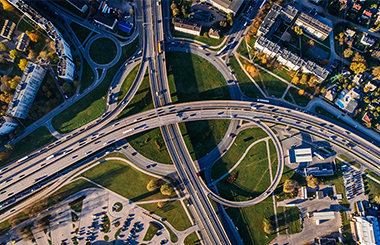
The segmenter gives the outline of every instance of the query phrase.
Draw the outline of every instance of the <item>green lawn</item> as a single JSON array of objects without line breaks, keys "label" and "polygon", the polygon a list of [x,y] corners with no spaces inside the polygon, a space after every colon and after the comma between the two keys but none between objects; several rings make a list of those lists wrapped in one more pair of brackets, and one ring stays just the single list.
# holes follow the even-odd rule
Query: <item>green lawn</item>
[{"label": "green lawn", "polygon": [[35,30],[36,29],[35,25],[37,25],[28,18],[29,17],[24,16],[22,20],[20,21],[18,26],[17,29],[18,30],[22,32],[31,31]]},{"label": "green lawn", "polygon": [[348,201],[346,197],[344,184],[343,177],[342,169],[341,168],[342,162],[337,159],[336,160],[336,165],[335,163],[336,169],[337,170],[333,173],[335,174],[330,176],[325,176],[323,177],[324,181],[323,183],[326,185],[335,185],[335,187],[337,194],[341,194],[343,195],[343,199],[341,203],[343,205],[349,205]]},{"label": "green lawn", "polygon": [[11,155],[7,158],[5,158],[0,161],[0,165],[2,166],[12,161],[22,157],[35,150],[43,146],[56,140],[56,138],[51,135],[49,131],[45,126],[41,126],[27,136],[22,139],[18,142],[13,145],[13,149]]},{"label": "green lawn", "polygon": [[227,208],[226,210],[236,226],[238,227],[238,231],[245,245],[258,245],[267,244],[271,241],[276,237],[276,233],[274,232],[268,235],[264,232],[263,225],[263,221],[265,217],[268,220],[275,226],[273,204],[272,197],[270,196],[263,201],[255,205],[239,209],[235,208]]},{"label": "green lawn", "polygon": [[121,58],[116,65],[108,69],[105,77],[101,84],[99,85],[88,94],[84,97],[59,114],[53,118],[52,123],[53,127],[60,133],[67,133],[82,126],[91,121],[97,118],[102,115],[105,109],[106,105],[106,99],[111,81],[118,70],[128,57],[130,57],[137,50],[138,44],[138,39],[128,45],[122,48],[122,54]]},{"label": "green lawn", "polygon": [[302,229],[302,225],[300,221],[300,210],[296,207],[286,207],[285,210],[286,221],[288,230],[288,234],[292,234],[299,233]]},{"label": "green lawn", "polygon": [[94,81],[95,75],[94,77],[94,72],[91,68],[86,59],[83,59],[82,68],[82,73],[80,85],[80,92],[84,91],[85,89],[91,85]]},{"label": "green lawn", "polygon": [[172,161],[168,152],[163,138],[161,132],[160,128],[156,128],[151,130],[136,134],[131,136],[127,138],[128,141],[135,150],[147,158],[156,162],[167,164],[172,164]]},{"label": "green lawn", "polygon": [[279,229],[280,236],[281,235],[285,235],[286,233],[287,226],[286,226],[284,210],[286,208],[282,206],[277,206],[276,208],[277,214],[277,218]]},{"label": "green lawn", "polygon": [[260,76],[258,76],[254,77],[254,78],[256,82],[260,87],[263,91],[267,91],[268,95],[269,96],[273,96],[277,98],[281,98],[287,87],[287,84],[283,82],[277,78],[268,73],[263,70],[259,69]]},{"label": "green lawn", "polygon": [[[306,179],[301,175],[297,173],[296,172],[285,165],[283,170],[283,174],[279,183],[274,192],[276,201],[278,202],[287,199],[288,199],[296,197],[294,196],[291,194],[287,194],[283,192],[283,186],[285,182],[287,179],[291,179],[297,181],[301,187],[306,185]],[[295,195],[297,193],[293,194]]]},{"label": "green lawn", "polygon": [[[114,192],[127,198],[134,202],[141,201],[164,199],[169,197],[161,194],[159,189],[151,192],[147,191],[146,187],[150,180],[158,180],[150,176],[144,174],[132,167],[125,163],[121,161],[112,160],[110,161],[106,161],[88,170],[81,175],[82,176],[87,178]],[[170,197],[175,197],[175,192],[174,194]]]},{"label": "green lawn", "polygon": [[203,37],[203,34],[206,30],[207,32],[209,28],[207,28],[203,27],[202,29],[201,36],[197,36],[185,33],[180,32],[173,30],[171,32],[173,36],[173,37],[186,38],[196,40],[204,43],[210,46],[216,46],[222,43],[225,37],[219,38],[221,39],[216,39],[208,37]]},{"label": "green lawn", "polygon": [[[218,189],[221,196],[227,199],[232,200],[236,200],[241,201],[254,198],[260,195],[269,187],[271,182],[269,173],[267,151],[266,146],[266,142],[260,142],[252,147],[248,152],[244,159],[241,162],[235,169],[235,170],[220,181],[217,184]],[[234,176],[236,172],[238,173],[236,181],[232,183],[227,183],[226,181]]]},{"label": "green lawn", "polygon": [[116,48],[116,44],[111,39],[107,38],[100,38],[96,40],[91,44],[89,51],[90,56],[93,61],[98,64],[106,64],[110,62],[115,58],[117,50]]},{"label": "green lawn", "polygon": [[193,160],[199,159],[207,154],[215,148],[219,144],[226,132],[229,126],[230,120],[220,119],[222,120],[209,120],[189,122],[179,124],[181,132],[187,147],[191,155]]},{"label": "green lawn", "polygon": [[0,225],[0,236],[4,235],[5,233],[11,229],[12,225],[14,226],[21,223],[26,220],[30,217],[23,212],[20,212],[11,218],[1,222]]},{"label": "green lawn", "polygon": [[185,238],[184,243],[186,245],[199,245],[201,244],[199,238],[198,240],[198,235],[197,237],[196,232],[194,232],[190,234]]},{"label": "green lawn", "polygon": [[78,24],[75,22],[71,22],[70,25],[74,33],[80,42],[81,43],[83,43],[88,36],[91,32],[92,31],[83,26]]},{"label": "green lawn", "polygon": [[80,212],[81,212],[83,204],[83,200],[82,200],[78,202],[77,202],[74,204],[70,206],[74,211],[79,213]]},{"label": "green lawn", "polygon": [[[305,96],[301,95],[298,94],[298,90],[296,88],[292,87],[290,87],[288,92],[287,93],[285,97],[285,100],[289,101],[289,102],[297,104],[297,105],[302,106],[307,106],[310,100],[310,98]],[[292,95],[294,102],[293,101],[291,98]],[[290,95],[291,93],[291,96]]]},{"label": "green lawn", "polygon": [[370,176],[380,181],[380,176],[374,173],[367,169],[364,171],[364,172]]},{"label": "green lawn", "polygon": [[143,241],[150,241],[154,236],[158,230],[157,228],[156,228],[151,225],[149,225],[148,229],[144,237]]},{"label": "green lawn", "polygon": [[168,52],[166,55],[166,65],[170,90],[173,103],[180,102],[223,99],[230,99],[229,89],[228,88],[226,82],[218,70],[210,63],[204,59],[196,55],[182,52]]},{"label": "green lawn", "polygon": [[233,71],[236,78],[239,83],[239,86],[243,94],[249,97],[254,98],[262,98],[264,97],[254,84],[244,72],[241,68],[238,62],[234,56],[232,57],[231,57],[229,61],[231,70]]},{"label": "green lawn", "polygon": [[357,244],[354,242],[352,238],[352,234],[350,222],[347,218],[347,216],[346,212],[341,210],[340,212],[342,220],[343,234],[342,234],[343,236],[344,244],[351,245]]},{"label": "green lawn", "polygon": [[169,202],[165,202],[163,208],[158,208],[157,203],[153,203],[138,205],[148,210],[165,219],[176,229],[180,231],[182,231],[192,226],[191,225],[191,224],[180,202],[181,201],[173,201]]},{"label": "green lawn", "polygon": [[380,197],[380,184],[368,178],[367,176],[363,175],[364,184],[365,190],[365,194],[369,196],[370,203],[374,205],[379,206],[374,200],[376,196]]},{"label": "green lawn", "polygon": [[148,71],[147,69],[141,84],[134,97],[133,98],[124,109],[118,116],[118,118],[121,118],[129,116],[154,108],[153,102],[150,89],[150,84]]},{"label": "green lawn", "polygon": [[242,40],[238,48],[237,47],[237,52],[241,55],[249,59],[249,56],[246,43],[245,40]]},{"label": "green lawn", "polygon": [[141,64],[139,64],[135,66],[126,77],[119,91],[117,100],[117,104],[119,104],[121,102],[128,92],[136,78],[138,72]]},{"label": "green lawn", "polygon": [[359,169],[360,169],[360,165],[356,162],[345,156],[346,155],[339,154],[338,157],[339,157],[345,161],[346,162],[354,166]]},{"label": "green lawn", "polygon": [[213,180],[217,179],[227,172],[240,158],[249,145],[258,140],[262,138],[267,137],[267,134],[260,128],[251,128],[242,131],[237,135],[233,145],[230,148],[213,166],[211,172]]}]

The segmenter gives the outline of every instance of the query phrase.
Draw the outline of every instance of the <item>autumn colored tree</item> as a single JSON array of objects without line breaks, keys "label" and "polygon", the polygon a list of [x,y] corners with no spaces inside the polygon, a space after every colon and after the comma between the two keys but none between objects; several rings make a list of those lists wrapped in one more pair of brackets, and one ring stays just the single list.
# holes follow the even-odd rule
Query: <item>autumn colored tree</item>
[{"label": "autumn colored tree", "polygon": [[292,83],[296,85],[298,84],[300,80],[298,76],[294,76],[292,80]]},{"label": "autumn colored tree", "polygon": [[294,32],[298,35],[302,35],[303,33],[302,27],[301,29],[299,26],[295,26],[294,28]]},{"label": "autumn colored tree", "polygon": [[378,67],[374,67],[372,71],[372,75],[378,77],[380,77],[380,66],[376,66]]},{"label": "autumn colored tree", "polygon": [[311,176],[313,175],[308,175],[306,179],[307,183],[308,186],[313,188],[319,185],[321,182],[318,178]]},{"label": "autumn colored tree", "polygon": [[302,95],[306,92],[302,89],[300,89],[298,92],[299,95]]},{"label": "autumn colored tree", "polygon": [[20,59],[20,61],[18,65],[21,70],[24,71],[28,63],[29,62],[25,59]]},{"label": "autumn colored tree", "polygon": [[3,93],[1,93],[0,96],[0,101],[2,101],[7,104],[9,104],[11,102],[13,95],[9,93],[5,92]]},{"label": "autumn colored tree", "polygon": [[9,53],[10,58],[15,59],[19,57],[19,55],[17,51],[18,50],[11,50]]},{"label": "autumn colored tree", "polygon": [[147,186],[147,190],[150,192],[155,190],[159,188],[159,184],[158,186],[157,181],[151,180],[150,181]]},{"label": "autumn colored tree", "polygon": [[274,232],[274,228],[275,228],[273,224],[268,219],[264,218],[263,223],[263,227],[264,231],[266,234],[270,234],[270,233]]},{"label": "autumn colored tree", "polygon": [[3,52],[8,52],[9,48],[5,43],[1,42],[0,43],[0,51]]},{"label": "autumn colored tree", "polygon": [[170,196],[173,192],[173,190],[172,186],[168,183],[164,183],[166,184],[162,185],[160,189],[161,193],[162,194],[168,196]]},{"label": "autumn colored tree", "polygon": [[346,48],[348,49],[345,49],[343,54],[344,56],[344,58],[348,58],[352,56],[353,54],[353,52],[351,48]]},{"label": "autumn colored tree", "polygon": [[38,42],[39,36],[38,34],[31,32],[33,33],[31,33],[28,35],[31,41],[34,42]]},{"label": "autumn colored tree", "polygon": [[21,78],[20,76],[15,76],[11,81],[10,79],[9,83],[11,89],[16,89],[16,88],[19,83],[21,79]]},{"label": "autumn colored tree", "polygon": [[365,71],[366,69],[366,67],[364,63],[352,62],[350,68],[355,74],[359,74]]},{"label": "autumn colored tree", "polygon": [[290,179],[287,179],[284,184],[283,189],[284,192],[287,193],[291,193],[295,191],[299,186],[298,182],[294,180]]},{"label": "autumn colored tree", "polygon": [[13,11],[14,9],[14,7],[9,3],[5,0],[0,0],[1,4],[3,9],[7,11]]}]

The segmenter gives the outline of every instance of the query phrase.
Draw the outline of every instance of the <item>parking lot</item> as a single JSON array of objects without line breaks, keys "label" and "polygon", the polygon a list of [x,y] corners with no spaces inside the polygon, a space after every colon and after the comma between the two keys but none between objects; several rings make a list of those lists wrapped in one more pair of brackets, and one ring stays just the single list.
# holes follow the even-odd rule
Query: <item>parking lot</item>
[{"label": "parking lot", "polygon": [[346,192],[347,200],[350,200],[362,194],[364,194],[364,186],[363,182],[362,173],[361,172],[350,167],[346,165],[342,165],[343,176],[345,188]]}]

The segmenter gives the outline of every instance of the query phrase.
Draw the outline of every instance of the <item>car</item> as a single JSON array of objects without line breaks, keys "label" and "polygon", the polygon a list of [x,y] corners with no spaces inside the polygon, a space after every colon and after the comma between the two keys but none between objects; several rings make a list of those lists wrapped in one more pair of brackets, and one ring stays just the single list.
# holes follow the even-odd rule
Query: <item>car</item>
[{"label": "car", "polygon": [[232,133],[230,133],[229,136],[231,138],[233,138],[235,135]]},{"label": "car", "polygon": [[228,150],[225,149],[221,152],[224,153]]},{"label": "car", "polygon": [[151,166],[152,165],[147,165],[146,168],[150,168]]},{"label": "car", "polygon": [[137,152],[134,152],[130,154],[133,156],[137,155]]}]

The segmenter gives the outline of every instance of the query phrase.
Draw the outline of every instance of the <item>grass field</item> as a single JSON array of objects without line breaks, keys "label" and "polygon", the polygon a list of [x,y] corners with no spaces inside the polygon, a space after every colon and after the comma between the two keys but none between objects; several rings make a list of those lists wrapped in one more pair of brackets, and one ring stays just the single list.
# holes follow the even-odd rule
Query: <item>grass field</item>
[{"label": "grass field", "polygon": [[[248,152],[244,159],[240,163],[235,169],[235,170],[220,181],[217,184],[218,189],[221,196],[227,199],[232,200],[236,200],[241,201],[254,198],[262,194],[270,185],[270,178],[268,164],[268,160],[266,146],[266,142],[260,142],[252,147]],[[226,181],[234,176],[236,172],[238,173],[236,181],[232,183],[227,183]]]},{"label": "grass field", "polygon": [[161,132],[160,128],[156,128],[151,130],[136,134],[131,136],[127,138],[127,140],[135,150],[147,158],[156,162],[167,164],[172,164],[172,161],[168,152],[163,138]]},{"label": "grass field", "polygon": [[78,24],[75,22],[71,22],[70,25],[74,33],[80,42],[80,43],[84,44],[83,43],[88,36],[88,34],[89,36],[91,32],[92,31],[87,28],[83,26]]},{"label": "grass field", "polygon": [[224,120],[209,120],[189,122],[179,124],[181,132],[187,147],[191,156],[193,160],[199,159],[207,154],[217,146],[222,139],[226,132],[228,128],[230,120]]},{"label": "grass field", "polygon": [[354,166],[359,169],[360,169],[360,165],[356,162],[345,156],[346,155],[339,154],[338,157],[339,157],[345,161],[346,162]]},{"label": "grass field", "polygon": [[90,56],[93,61],[98,64],[106,64],[110,62],[115,58],[117,51],[116,45],[115,44],[111,39],[105,38],[99,38],[94,41],[91,45],[89,51]]},{"label": "grass field", "polygon": [[27,136],[22,139],[18,142],[13,145],[13,149],[11,154],[9,158],[0,160],[0,164],[1,166],[5,165],[7,163],[22,157],[35,150],[43,146],[56,140],[56,138],[51,135],[49,131],[45,126],[41,126]]},{"label": "grass field", "polygon": [[285,216],[284,209],[286,208],[282,206],[277,206],[276,208],[277,214],[277,218],[279,229],[280,236],[281,235],[285,235],[286,233],[287,225],[286,227]]},{"label": "grass field", "polygon": [[203,30],[201,36],[196,36],[189,34],[176,31],[172,30],[171,32],[173,36],[173,37],[186,38],[187,38],[199,41],[204,43],[210,46],[216,46],[222,43],[225,37],[219,38],[221,39],[216,39],[208,37],[204,37],[202,36],[205,29],[206,28],[202,28]]},{"label": "grass field", "polygon": [[[298,94],[298,90],[296,88],[292,87],[291,87],[287,93],[285,97],[285,101],[286,100],[291,103],[294,103],[298,105],[301,106],[306,106],[309,102],[310,101],[309,97],[308,97],[301,95]],[[291,97],[292,95],[294,102],[293,101]],[[291,96],[289,95],[291,94]]]},{"label": "grass field", "polygon": [[[144,174],[130,166],[126,163],[119,161],[112,160],[103,162],[92,168],[83,173],[81,176],[85,177],[109,189],[114,192],[127,198],[134,202],[141,201],[164,199],[169,197],[161,194],[159,189],[151,192],[147,191],[146,187],[150,180],[158,180],[150,176]],[[171,196],[174,197],[175,193]]]},{"label": "grass field", "polygon": [[87,87],[89,87],[94,81],[94,77],[95,79],[94,73],[87,61],[86,59],[83,59],[82,68],[82,73],[80,85],[80,92],[84,91]]},{"label": "grass field", "polygon": [[153,238],[156,233],[157,233],[158,229],[154,227],[151,225],[149,225],[148,229],[143,239],[143,241],[149,241]]},{"label": "grass field", "polygon": [[235,57],[231,57],[229,63],[230,61],[230,67],[232,71],[233,71],[236,78],[239,83],[239,86],[243,94],[249,97],[254,98],[262,98],[264,97],[258,89],[241,68],[238,62]]},{"label": "grass field", "polygon": [[343,195],[343,198],[341,204],[346,205],[348,206],[349,204],[346,196],[344,184],[343,177],[342,169],[341,168],[342,162],[337,159],[336,160],[336,165],[335,163],[336,169],[336,170],[334,173],[334,175],[328,176],[323,176],[324,182],[323,180],[323,184],[328,185],[335,185],[336,192]]},{"label": "grass field", "polygon": [[380,176],[374,173],[367,169],[364,171],[364,172],[370,176],[380,181]]},{"label": "grass field", "polygon": [[260,76],[258,76],[254,77],[254,78],[256,82],[260,87],[263,91],[267,91],[268,95],[269,96],[273,96],[277,98],[281,98],[287,87],[287,84],[283,82],[277,78],[268,73],[263,70],[259,69]]},{"label": "grass field", "polygon": [[224,79],[218,70],[210,63],[204,59],[196,55],[180,52],[168,52],[166,55],[166,65],[170,90],[173,103],[180,102],[223,99],[230,99],[229,89]]},{"label": "grass field", "polygon": [[138,72],[141,64],[137,64],[126,77],[119,91],[117,100],[117,104],[119,104],[123,99],[126,95],[134,82]]},{"label": "grass field", "polygon": [[230,148],[213,166],[211,171],[212,177],[215,181],[217,179],[227,172],[241,157],[248,146],[259,139],[266,137],[268,135],[260,128],[251,128],[242,131],[237,135],[233,145]]},{"label": "grass field", "polygon": [[285,209],[286,221],[288,230],[288,234],[292,234],[299,233],[302,229],[302,225],[300,221],[300,210],[296,207],[286,207]]},{"label": "grass field", "polygon": [[343,234],[342,234],[344,242],[344,244],[351,245],[357,244],[354,242],[352,238],[352,234],[350,222],[347,218],[347,214],[346,212],[341,210],[340,212],[342,220]]},{"label": "grass field", "polygon": [[82,126],[91,121],[97,118],[103,114],[106,106],[106,99],[111,81],[119,68],[125,61],[129,57],[137,50],[138,44],[138,38],[135,41],[128,45],[122,48],[122,57],[117,64],[107,70],[107,73],[103,81],[94,89],[88,94],[84,97],[59,114],[52,119],[52,125],[58,132],[63,133],[67,133]]},{"label": "grass field", "polygon": [[273,206],[272,197],[270,196],[263,201],[255,205],[248,207],[238,209],[234,208],[227,208],[226,210],[236,226],[238,227],[238,231],[245,245],[256,245],[267,244],[271,241],[276,237],[276,233],[266,234],[263,229],[263,221],[265,218],[270,221],[274,225],[274,213]]},{"label": "grass field", "polygon": [[238,48],[237,47],[237,52],[241,55],[247,58],[248,60],[249,58],[249,56],[246,43],[245,40],[242,40]]},{"label": "grass field", "polygon": [[128,103],[127,107],[122,111],[120,113],[117,118],[121,118],[136,114],[147,110],[155,108],[154,107],[150,89],[150,84],[148,71],[147,69],[143,79],[143,80],[140,86],[132,100]]},{"label": "grass field", "polygon": [[180,202],[181,201],[173,201],[171,202],[165,202],[163,208],[158,208],[157,203],[153,203],[138,205],[141,206],[141,207],[153,212],[157,215],[165,219],[176,229],[180,231],[182,231],[192,226],[191,225],[191,224]]},{"label": "grass field", "polygon": [[199,239],[198,238],[196,234],[196,232],[194,232],[190,234],[185,238],[184,243],[186,245],[199,245],[201,244]]},{"label": "grass field", "polygon": [[365,189],[365,194],[369,196],[370,203],[374,205],[379,206],[374,200],[376,196],[380,197],[380,184],[372,180],[365,176],[363,176],[364,185]]},{"label": "grass field", "polygon": [[[11,218],[4,221],[0,223],[0,236],[4,235],[7,231],[11,229],[11,225],[15,225],[19,224],[28,219],[29,219],[29,216],[24,213],[25,212],[20,212]],[[9,222],[12,222],[12,224],[11,223]],[[12,218],[12,221],[11,220]]]}]

